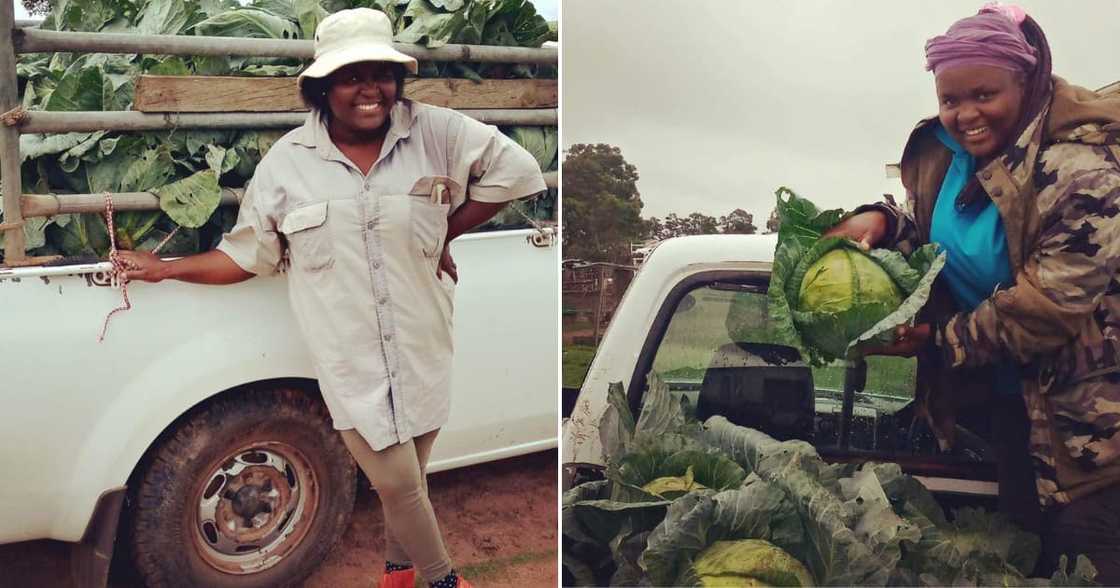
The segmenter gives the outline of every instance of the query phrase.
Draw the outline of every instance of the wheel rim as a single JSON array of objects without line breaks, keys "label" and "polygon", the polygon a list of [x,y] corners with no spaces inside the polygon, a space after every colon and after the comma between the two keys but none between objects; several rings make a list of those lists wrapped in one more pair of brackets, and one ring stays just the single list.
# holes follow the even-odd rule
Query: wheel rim
[{"label": "wheel rim", "polygon": [[233,574],[250,574],[260,572],[277,564],[303,540],[315,515],[318,503],[318,482],[309,462],[299,450],[285,443],[269,442],[255,444],[233,451],[212,466],[194,495],[192,525],[196,549],[205,562],[223,572]]}]

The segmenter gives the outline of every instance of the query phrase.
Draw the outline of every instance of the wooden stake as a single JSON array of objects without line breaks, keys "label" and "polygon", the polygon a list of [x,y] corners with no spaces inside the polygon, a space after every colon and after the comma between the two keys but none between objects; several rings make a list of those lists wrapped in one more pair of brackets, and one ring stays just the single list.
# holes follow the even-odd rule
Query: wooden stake
[{"label": "wooden stake", "polygon": [[[26,240],[22,226],[23,220],[20,204],[22,190],[20,170],[19,131],[17,127],[0,123],[0,177],[5,228],[4,235],[4,257],[7,264],[18,263],[26,258]],[[14,3],[6,0],[0,0],[0,115],[20,106],[18,91],[13,35],[14,27]]]}]

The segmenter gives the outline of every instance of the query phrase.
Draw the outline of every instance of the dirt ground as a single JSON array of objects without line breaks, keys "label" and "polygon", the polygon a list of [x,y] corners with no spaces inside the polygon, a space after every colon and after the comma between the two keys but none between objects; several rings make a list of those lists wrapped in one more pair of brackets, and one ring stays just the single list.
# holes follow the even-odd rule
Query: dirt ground
[{"label": "dirt ground", "polygon": [[[476,586],[554,587],[558,585],[557,566],[558,508],[557,452],[556,450],[429,475],[429,493],[450,554],[457,569]],[[383,529],[380,503],[372,491],[360,490],[357,498],[353,520],[341,543],[305,584],[305,588],[321,588],[373,586],[383,569]]]},{"label": "dirt ground", "polygon": [[[455,567],[476,586],[554,587],[558,585],[557,451],[554,450],[430,475],[429,482],[430,495]],[[307,588],[375,587],[383,568],[382,514],[376,493],[360,487],[351,524],[339,544],[303,585]],[[66,544],[54,541],[38,541],[0,546],[0,586],[69,587]],[[139,584],[128,568],[115,561],[108,588],[130,588]]]}]

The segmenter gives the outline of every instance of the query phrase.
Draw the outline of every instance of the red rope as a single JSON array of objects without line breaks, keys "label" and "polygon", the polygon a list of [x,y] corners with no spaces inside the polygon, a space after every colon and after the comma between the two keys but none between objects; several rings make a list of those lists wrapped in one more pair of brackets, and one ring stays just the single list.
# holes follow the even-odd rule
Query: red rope
[{"label": "red rope", "polygon": [[124,304],[110,311],[105,320],[98,342],[103,342],[109,322],[112,316],[118,312],[131,309],[131,305],[127,291],[127,280],[124,273],[128,268],[125,263],[120,257],[115,243],[115,228],[113,218],[113,205],[110,193],[105,192],[106,206],[106,216],[110,241],[109,261],[112,265],[112,275],[111,282],[113,286],[120,283]]}]

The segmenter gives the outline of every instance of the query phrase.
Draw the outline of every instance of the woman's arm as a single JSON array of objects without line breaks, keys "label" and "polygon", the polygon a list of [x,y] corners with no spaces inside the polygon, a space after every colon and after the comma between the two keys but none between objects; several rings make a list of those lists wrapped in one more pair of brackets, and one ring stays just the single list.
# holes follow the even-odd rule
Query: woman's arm
[{"label": "woman's arm", "polygon": [[439,277],[445,270],[457,283],[458,275],[447,245],[460,235],[490,219],[502,209],[509,201],[530,196],[546,190],[540,167],[532,155],[511,139],[500,133],[496,126],[486,125],[461,114],[444,112],[455,118],[447,125],[449,168],[453,170],[452,176],[469,178],[468,199],[454,211],[448,220],[448,229],[443,252],[436,272]]},{"label": "woman's arm", "polygon": [[907,199],[908,209],[903,208],[892,202],[884,201],[858,207],[853,212],[857,214],[874,211],[883,214],[886,222],[882,239],[878,243],[879,247],[897,250],[908,256],[922,245],[912,213],[916,205],[914,194],[908,191]]},{"label": "woman's arm", "polygon": [[457,267],[452,258],[449,251],[450,242],[459,236],[491,219],[506,206],[507,202],[490,203],[467,199],[448,219],[448,227],[443,249],[437,271],[437,277],[441,277],[442,272],[448,273],[454,282],[458,281]]},{"label": "woman's arm", "polygon": [[215,250],[166,262],[150,252],[140,251],[121,251],[120,255],[126,266],[125,279],[153,282],[172,279],[193,283],[220,285],[237,283],[258,275],[269,275],[276,272],[283,252],[283,245],[275,228],[274,219],[263,210],[261,200],[272,188],[268,179],[269,175],[264,169],[266,158],[258,167],[256,173],[247,186],[239,208],[237,221],[229,233],[225,234]]},{"label": "woman's arm", "polygon": [[888,228],[888,216],[881,211],[873,209],[851,215],[824,233],[822,237],[842,237],[855,242],[862,250],[866,251],[878,246],[885,238]]},{"label": "woman's arm", "polygon": [[150,252],[140,251],[121,251],[120,256],[128,268],[125,274],[125,279],[158,282],[168,278],[193,283],[219,285],[238,283],[256,275],[244,270],[225,253],[217,250],[207,252],[166,262]]},{"label": "woman's arm", "polygon": [[468,199],[452,213],[448,219],[446,242],[450,242],[459,236],[491,219],[509,203],[507,202],[482,202]]},{"label": "woman's arm", "polygon": [[838,224],[826,232],[823,236],[837,236],[847,238],[855,242],[861,249],[882,248],[895,249],[907,256],[920,246],[916,224],[908,212],[890,202],[879,202],[858,207]]}]

